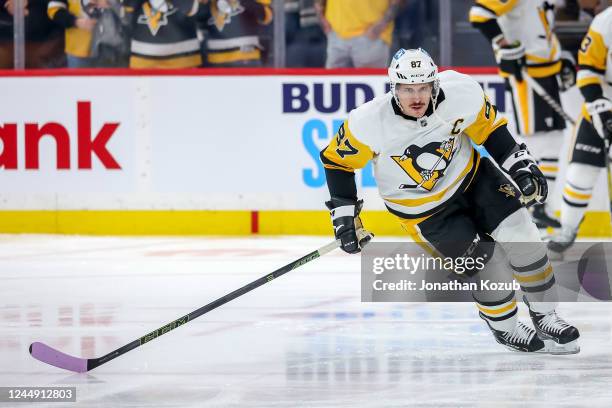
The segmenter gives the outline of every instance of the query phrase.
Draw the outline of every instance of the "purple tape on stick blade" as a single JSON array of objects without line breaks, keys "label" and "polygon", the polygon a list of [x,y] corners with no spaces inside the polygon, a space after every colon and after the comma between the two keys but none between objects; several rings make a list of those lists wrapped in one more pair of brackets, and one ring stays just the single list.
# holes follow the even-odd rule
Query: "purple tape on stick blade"
[{"label": "purple tape on stick blade", "polygon": [[35,358],[45,363],[64,369],[75,372],[82,373],[87,371],[87,359],[79,358],[68,355],[39,342],[31,343],[30,350],[30,354]]}]

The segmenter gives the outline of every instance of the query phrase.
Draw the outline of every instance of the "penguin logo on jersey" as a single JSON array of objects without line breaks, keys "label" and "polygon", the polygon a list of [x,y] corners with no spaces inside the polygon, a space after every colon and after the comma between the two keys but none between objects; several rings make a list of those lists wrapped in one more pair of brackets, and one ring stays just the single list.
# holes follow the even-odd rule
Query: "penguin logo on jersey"
[{"label": "penguin logo on jersey", "polygon": [[511,197],[516,197],[516,193],[514,188],[512,185],[508,184],[503,184],[502,186],[501,184],[498,190],[498,191],[504,193],[506,196],[506,198]]},{"label": "penguin logo on jersey", "polygon": [[410,145],[401,156],[390,156],[408,175],[413,180],[415,184],[401,184],[398,189],[413,189],[421,187],[430,192],[439,180],[443,177],[446,169],[453,158],[456,138],[452,137],[441,144],[432,142],[422,147],[414,145]]},{"label": "penguin logo on jersey", "polygon": [[156,36],[159,30],[164,26],[168,24],[168,17],[177,12],[178,9],[176,8],[170,3],[163,0],[150,0],[142,4],[143,14],[138,16],[137,23],[140,24],[147,25],[152,35]]},{"label": "penguin logo on jersey", "polygon": [[241,4],[239,0],[214,0],[210,8],[211,12],[211,16],[208,22],[208,25],[216,27],[218,31],[222,32],[226,25],[231,23],[231,18],[244,12],[245,8]]}]

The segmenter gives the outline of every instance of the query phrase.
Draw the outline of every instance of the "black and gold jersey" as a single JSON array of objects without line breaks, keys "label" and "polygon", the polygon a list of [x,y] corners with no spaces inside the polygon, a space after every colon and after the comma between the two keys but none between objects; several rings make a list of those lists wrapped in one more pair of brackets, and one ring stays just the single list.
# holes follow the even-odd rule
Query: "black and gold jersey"
[{"label": "black and gold jersey", "polygon": [[219,8],[218,0],[211,0],[206,10],[200,17],[206,30],[206,37],[205,42],[207,65],[215,66],[240,62],[257,61],[261,60],[262,54],[261,36],[266,28],[271,24],[273,17],[271,6],[271,0],[229,0],[224,4],[230,8]]},{"label": "black and gold jersey", "polygon": [[135,68],[187,68],[201,66],[202,62],[200,48],[200,43],[197,37],[195,20],[192,16],[197,12],[199,4],[197,0],[183,0],[177,1],[155,0],[137,1],[127,1],[123,4],[127,13],[131,13],[131,44],[130,67]]}]

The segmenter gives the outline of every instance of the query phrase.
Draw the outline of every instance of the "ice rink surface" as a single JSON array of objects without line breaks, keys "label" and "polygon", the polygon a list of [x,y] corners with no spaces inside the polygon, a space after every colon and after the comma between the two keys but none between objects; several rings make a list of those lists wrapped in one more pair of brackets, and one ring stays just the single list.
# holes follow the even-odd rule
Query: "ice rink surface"
[{"label": "ice rink surface", "polygon": [[[581,329],[581,353],[569,356],[531,355],[510,352],[497,344],[473,304],[360,303],[360,259],[336,250],[86,374],[73,374],[36,361],[27,353],[30,342],[41,341],[76,356],[99,357],[193,310],[330,242],[324,237],[225,238],[215,239],[174,237],[138,238],[14,235],[0,237],[0,386],[77,386],[77,403],[0,403],[0,407],[76,407],[364,407],[612,407],[612,340],[610,303],[565,303],[559,307],[560,314]],[[526,308],[521,304],[521,318],[527,320]]]}]

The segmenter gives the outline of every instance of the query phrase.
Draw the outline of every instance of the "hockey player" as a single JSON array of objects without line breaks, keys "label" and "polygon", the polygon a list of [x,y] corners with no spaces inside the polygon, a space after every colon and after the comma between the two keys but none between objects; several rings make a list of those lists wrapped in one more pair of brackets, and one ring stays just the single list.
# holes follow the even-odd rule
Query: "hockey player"
[{"label": "hockey player", "polygon": [[562,229],[549,242],[549,248],[556,253],[562,253],[573,244],[580,224],[592,195],[593,188],[601,170],[605,168],[605,155],[610,154],[609,147],[612,137],[612,88],[612,54],[612,7],[608,7],[594,18],[583,41],[578,56],[580,70],[578,74],[578,86],[585,100],[576,128],[576,133],[572,143],[572,151],[568,167],[561,211]]},{"label": "hockey player", "polygon": [[[517,309],[514,291],[489,293],[474,293],[481,316],[488,324],[498,342],[512,349],[529,352],[577,352],[575,341],[579,336],[578,331],[555,314],[555,282],[553,272],[536,227],[519,199],[521,195],[526,203],[544,202],[548,184],[525,146],[517,144],[507,128],[507,121],[500,117],[477,82],[470,77],[453,71],[438,72],[437,67],[426,51],[400,49],[395,55],[388,70],[392,91],[351,111],[331,142],[321,153],[331,198],[326,204],[330,210],[336,238],[342,241],[342,249],[348,253],[357,253],[372,236],[362,227],[359,215],[361,204],[357,197],[354,170],[363,167],[372,159],[379,192],[387,207],[417,243],[430,246],[432,251],[450,257],[464,256],[477,236],[484,240],[496,240],[502,247],[492,258],[504,257],[505,264],[521,285],[530,304],[529,309],[536,330],[517,321]],[[511,182],[490,160],[481,157],[470,141],[485,146],[502,169],[514,180],[520,191]]]},{"label": "hockey player", "polygon": [[[540,168],[548,181],[549,190],[552,196],[558,168],[558,161],[565,122],[544,100],[538,96],[524,79],[522,75],[528,75],[536,81],[560,104],[558,76],[564,91],[575,84],[575,70],[573,58],[569,53],[562,53],[560,44],[552,29],[552,23],[554,18],[552,1],[536,0],[477,0],[470,11],[469,18],[473,26],[477,28],[491,41],[501,76],[505,78],[506,86],[511,92],[518,134],[522,136],[539,163]],[[545,205],[537,203],[533,207],[532,216],[540,228],[548,226],[560,228],[559,222],[548,214]]]}]

